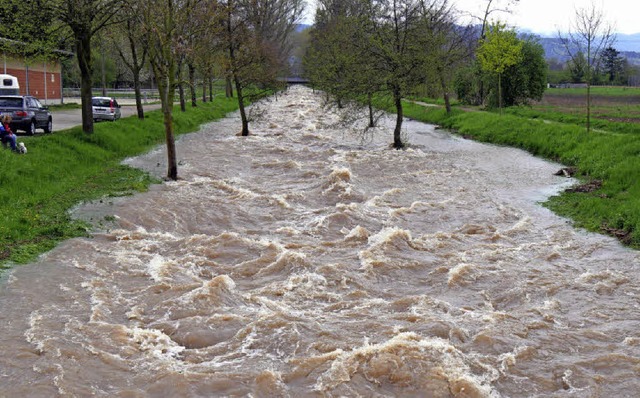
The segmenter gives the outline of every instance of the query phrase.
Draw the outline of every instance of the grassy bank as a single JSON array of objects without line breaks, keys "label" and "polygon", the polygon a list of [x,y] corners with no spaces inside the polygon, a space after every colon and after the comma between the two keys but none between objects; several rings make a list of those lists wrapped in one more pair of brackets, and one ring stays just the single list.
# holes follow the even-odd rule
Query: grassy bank
[{"label": "grassy bank", "polygon": [[549,200],[545,205],[557,213],[573,219],[576,225],[592,231],[611,234],[632,247],[640,249],[640,137],[638,125],[630,126],[622,132],[601,130],[587,133],[583,125],[573,123],[543,120],[539,115],[535,118],[514,114],[500,115],[488,112],[464,112],[456,109],[450,116],[441,108],[426,107],[406,102],[405,115],[416,120],[437,124],[460,134],[480,141],[517,147],[524,149],[535,155],[577,168],[577,177],[592,183],[588,192],[565,192]]},{"label": "grassy bank", "polygon": [[[20,136],[18,141],[24,141],[29,151],[27,155],[17,155],[7,150],[0,149],[0,200],[3,205],[0,209],[0,263],[4,268],[13,263],[27,263],[62,240],[87,234],[86,224],[70,219],[68,210],[79,203],[109,195],[116,196],[145,190],[153,181],[147,174],[120,164],[123,159],[146,152],[153,147],[164,142],[164,129],[161,112],[155,111],[146,113],[147,118],[141,121],[134,117],[122,119],[115,123],[97,123],[93,135],[85,135],[79,127],[48,135]],[[217,97],[213,103],[200,103],[197,108],[188,107],[185,114],[176,107],[174,114],[175,131],[178,135],[197,130],[201,124],[220,118],[237,108],[237,100]]]}]

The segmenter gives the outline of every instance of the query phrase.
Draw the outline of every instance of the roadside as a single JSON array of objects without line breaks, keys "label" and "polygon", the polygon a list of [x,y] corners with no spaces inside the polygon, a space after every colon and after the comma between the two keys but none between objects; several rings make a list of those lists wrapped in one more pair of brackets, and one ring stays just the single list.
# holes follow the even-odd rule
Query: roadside
[{"label": "roadside", "polygon": [[[54,132],[71,128],[82,124],[81,109],[64,109],[58,110],[52,109],[53,119],[53,126]],[[121,105],[122,119],[137,114],[137,112],[134,100],[122,100],[124,101],[118,100]],[[144,111],[147,112],[160,109],[161,105],[158,103],[150,103],[148,104],[143,104]],[[75,99],[68,99],[69,102],[73,102]]]}]

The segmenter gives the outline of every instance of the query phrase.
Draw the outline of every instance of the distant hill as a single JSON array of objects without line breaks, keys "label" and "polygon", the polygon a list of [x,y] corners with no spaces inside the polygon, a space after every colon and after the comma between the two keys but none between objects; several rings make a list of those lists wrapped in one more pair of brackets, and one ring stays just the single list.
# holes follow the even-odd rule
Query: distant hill
[{"label": "distant hill", "polygon": [[618,34],[616,42],[614,46],[618,51],[625,52],[635,52],[640,53],[640,33],[634,34],[628,35]]},{"label": "distant hill", "polygon": [[297,24],[295,28],[295,29],[297,32],[301,32],[311,27],[313,25],[307,24]]},{"label": "distant hill", "polygon": [[[619,34],[613,47],[621,53],[621,56],[625,57],[631,65],[640,65],[640,34],[626,35]],[[561,62],[565,62],[569,59],[563,46],[557,37],[540,37],[538,36],[540,44],[543,46],[546,58],[549,59],[555,58]]]}]

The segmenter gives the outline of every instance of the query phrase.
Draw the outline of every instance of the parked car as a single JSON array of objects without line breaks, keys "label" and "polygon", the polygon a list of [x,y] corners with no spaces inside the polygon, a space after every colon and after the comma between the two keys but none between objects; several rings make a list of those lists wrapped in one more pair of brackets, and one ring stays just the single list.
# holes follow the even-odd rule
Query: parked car
[{"label": "parked car", "polygon": [[106,120],[113,121],[118,120],[121,116],[121,111],[120,106],[117,102],[115,98],[107,97],[92,97],[92,101],[93,117],[94,121]]},{"label": "parked car", "polygon": [[12,120],[10,124],[11,129],[15,131],[21,130],[30,135],[35,134],[36,129],[43,129],[45,133],[52,133],[52,115],[48,108],[42,105],[38,99],[32,96],[2,95],[0,98],[0,118],[7,114],[11,116]]}]

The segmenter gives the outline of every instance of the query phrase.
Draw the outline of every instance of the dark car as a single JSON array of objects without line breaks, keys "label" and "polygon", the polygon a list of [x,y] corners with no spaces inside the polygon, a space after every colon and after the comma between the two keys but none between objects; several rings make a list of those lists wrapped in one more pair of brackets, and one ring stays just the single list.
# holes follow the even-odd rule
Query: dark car
[{"label": "dark car", "polygon": [[117,121],[121,116],[121,108],[116,99],[111,97],[92,97],[92,104],[93,118],[95,122],[102,120]]},{"label": "dark car", "polygon": [[25,131],[28,135],[33,135],[37,129],[43,129],[45,133],[52,133],[52,116],[48,108],[42,105],[39,100],[32,96],[14,96],[4,95],[0,97],[0,115],[10,115],[12,119],[10,126],[12,130],[16,131],[20,130]]}]

